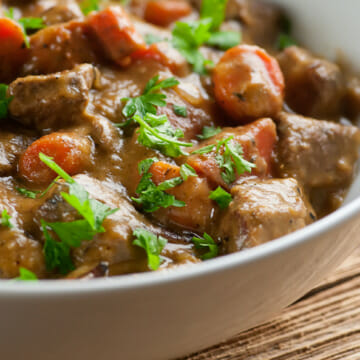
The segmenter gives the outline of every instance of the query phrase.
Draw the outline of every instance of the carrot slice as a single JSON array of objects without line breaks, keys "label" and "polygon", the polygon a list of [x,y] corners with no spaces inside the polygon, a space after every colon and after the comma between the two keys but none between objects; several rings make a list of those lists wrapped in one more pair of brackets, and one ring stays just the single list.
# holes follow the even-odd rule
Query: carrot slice
[{"label": "carrot slice", "polygon": [[133,24],[124,10],[118,6],[112,6],[100,12],[95,12],[90,15],[87,21],[90,26],[100,41],[109,58],[121,66],[127,65],[130,61],[130,56],[133,52],[146,48],[145,42],[141,36],[136,30]]},{"label": "carrot slice", "polygon": [[56,176],[55,172],[48,168],[39,158],[39,153],[41,152],[48,156],[53,157],[54,161],[68,173],[74,175],[82,171],[89,164],[92,150],[92,145],[88,139],[72,133],[53,133],[42,137],[30,145],[20,159],[19,164],[19,175],[27,181],[41,185],[50,183]]},{"label": "carrot slice", "polygon": [[24,35],[23,30],[19,24],[12,20],[7,18],[0,18],[0,56],[3,56],[15,53],[16,52],[24,47]]},{"label": "carrot slice", "polygon": [[169,180],[180,176],[180,167],[167,163],[160,161],[153,163],[149,170],[149,171],[152,175],[152,181],[157,185],[167,180]]},{"label": "carrot slice", "polygon": [[173,22],[179,19],[188,15],[192,12],[192,8],[188,3],[183,1],[169,0],[163,1],[165,0],[156,1],[158,0],[154,0],[146,2],[145,15],[145,20],[156,25],[161,26],[168,26]]}]

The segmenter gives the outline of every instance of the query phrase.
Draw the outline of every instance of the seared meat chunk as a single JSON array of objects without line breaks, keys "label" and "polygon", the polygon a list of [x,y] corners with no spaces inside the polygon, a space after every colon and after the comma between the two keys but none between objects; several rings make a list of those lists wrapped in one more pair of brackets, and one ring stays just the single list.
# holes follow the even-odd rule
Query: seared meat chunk
[{"label": "seared meat chunk", "polygon": [[293,110],[304,115],[318,118],[335,117],[340,116],[342,101],[345,94],[345,84],[343,76],[339,66],[324,59],[314,56],[306,50],[295,46],[286,49],[278,55],[278,59],[285,78],[286,88],[286,101]]},{"label": "seared meat chunk", "polygon": [[49,75],[35,76],[29,76],[15,80],[9,87],[9,95],[14,97],[9,107],[10,115],[15,118],[24,125],[38,130],[63,128],[73,123],[78,115],[82,113],[86,107],[89,101],[89,92],[96,78],[96,68],[88,64],[84,64],[75,67],[73,70],[69,70]]},{"label": "seared meat chunk", "polygon": [[262,244],[300,229],[311,223],[315,220],[315,214],[305,197],[301,188],[295,179],[288,179],[250,180],[234,187],[231,192],[233,196],[233,200],[230,205],[220,224],[219,231],[219,235],[224,241],[225,252],[234,252]]},{"label": "seared meat chunk", "polygon": [[46,27],[30,37],[30,48],[28,51],[28,59],[24,64],[22,70],[22,75],[48,74],[71,69],[75,66],[84,63],[99,64],[99,58],[97,54],[101,54],[97,45],[97,42],[92,39],[89,26],[83,21],[70,21],[72,22]]},{"label": "seared meat chunk", "polygon": [[360,78],[354,76],[349,79],[348,80],[346,86],[345,105],[344,107],[346,116],[347,116],[352,120],[356,121],[358,117],[360,114]]},{"label": "seared meat chunk", "polygon": [[346,186],[352,179],[355,163],[358,158],[358,151],[360,144],[360,131],[357,127],[340,125],[335,123],[307,118],[301,116],[282,113],[277,119],[279,140],[278,147],[279,170],[281,177],[294,177],[306,188],[314,187],[333,186]]},{"label": "seared meat chunk", "polygon": [[75,0],[62,0],[60,4],[54,6],[48,9],[43,13],[41,17],[43,18],[45,24],[49,26],[49,25],[53,25],[67,22],[71,20],[82,18],[83,14],[78,4]]},{"label": "seared meat chunk", "polygon": [[[136,211],[136,210],[120,192],[112,189],[103,183],[86,175],[78,175],[73,178],[79,183],[84,186],[89,193],[91,197],[100,201],[112,208],[118,208],[119,210],[110,216],[104,221],[103,226],[106,232],[97,234],[92,241],[84,241],[79,248],[73,249],[72,256],[76,267],[80,267],[84,266],[95,267],[102,262],[106,262],[110,268],[110,272],[125,272],[147,271],[147,265],[146,255],[143,249],[132,245],[133,238],[133,231],[138,228],[144,228],[156,234],[160,234],[164,231],[154,226],[141,214]],[[61,186],[57,186],[47,197],[45,203],[35,212],[35,221],[39,223],[41,218],[48,222],[71,221],[78,219],[78,215],[75,210],[68,205],[61,197],[60,192],[65,189]],[[173,263],[170,257],[169,262]]]},{"label": "seared meat chunk", "polygon": [[2,131],[0,134],[0,176],[4,176],[12,174],[16,170],[17,162],[19,157],[26,148],[34,141],[33,137],[22,134],[14,134],[16,133]]},{"label": "seared meat chunk", "polygon": [[18,276],[20,267],[25,268],[35,273],[40,278],[45,277],[46,272],[45,267],[44,258],[42,250],[42,244],[35,240],[28,238],[21,230],[5,228],[0,228],[0,278],[13,278]]}]

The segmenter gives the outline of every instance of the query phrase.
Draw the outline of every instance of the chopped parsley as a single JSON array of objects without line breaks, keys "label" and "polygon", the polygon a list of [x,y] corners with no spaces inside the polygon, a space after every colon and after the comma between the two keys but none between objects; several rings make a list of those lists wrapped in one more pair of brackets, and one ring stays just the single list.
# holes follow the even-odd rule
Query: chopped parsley
[{"label": "chopped parsley", "polygon": [[196,172],[191,166],[187,164],[182,164],[180,168],[180,174],[183,180],[185,181],[190,177],[196,177],[198,176]]},{"label": "chopped parsley", "polygon": [[8,107],[13,98],[14,97],[9,97],[7,94],[8,86],[5,84],[0,84],[0,119],[3,119],[7,117],[8,113]]},{"label": "chopped parsley", "polygon": [[38,30],[43,28],[46,27],[46,26],[42,18],[32,17],[25,17],[18,19],[20,20],[15,20],[14,15],[14,8],[9,8],[9,10],[4,12],[5,16],[10,19],[16,21],[21,27],[23,31],[24,39],[25,46],[28,48],[30,47],[30,43],[28,33],[29,30]]},{"label": "chopped parsley", "polygon": [[142,177],[137,187],[136,194],[140,196],[137,198],[132,197],[132,200],[143,207],[141,208],[146,212],[154,212],[161,208],[167,208],[171,206],[178,207],[183,207],[187,205],[184,202],[177,200],[174,195],[166,193],[166,191],[179,185],[184,181],[182,177],[178,177],[165,181],[158,185],[156,185],[152,180],[152,175],[149,171],[152,164],[158,160],[156,158],[146,159],[139,163],[139,172]]},{"label": "chopped parsley", "polygon": [[219,27],[224,20],[227,0],[203,0],[200,15],[200,20],[191,22],[176,22],[172,34],[172,44],[184,57],[193,67],[194,71],[200,74],[205,74],[208,68],[213,66],[212,61],[205,59],[199,48],[205,44],[218,47],[224,50],[226,50],[237,45],[241,42],[241,37],[240,33],[228,31],[218,31]]},{"label": "chopped parsley", "polygon": [[232,198],[231,194],[226,191],[221,187],[219,186],[216,190],[212,191],[209,196],[210,199],[215,201],[221,209],[226,209],[229,205],[232,200]]},{"label": "chopped parsley", "polygon": [[89,14],[90,12],[95,11],[99,11],[100,9],[99,0],[83,0],[80,4],[81,11],[82,11],[85,16]]},{"label": "chopped parsley", "polygon": [[283,50],[290,46],[297,45],[297,42],[293,39],[291,35],[292,31],[292,24],[288,17],[283,16],[280,20],[280,28],[281,30],[279,34],[277,39],[276,46],[279,50]]},{"label": "chopped parsley", "polygon": [[[102,225],[104,220],[109,216],[119,210],[117,209],[111,209],[106,205],[94,199],[89,198],[89,193],[58,165],[49,157],[40,152],[39,157],[45,164],[59,175],[64,181],[69,190],[68,193],[60,192],[63,199],[76,210],[81,215],[82,219],[69,222],[59,223],[49,223],[42,220],[42,226],[45,238],[44,250],[46,263],[48,270],[58,269],[61,274],[66,274],[74,268],[70,255],[70,249],[73,247],[79,247],[84,240],[92,240],[96,234],[106,232]],[[48,230],[51,229],[58,237],[60,241],[54,240]]]},{"label": "chopped parsley", "polygon": [[205,232],[202,238],[197,237],[193,237],[192,240],[194,244],[196,249],[201,250],[203,251],[207,249],[208,251],[202,255],[201,254],[201,259],[203,260],[207,260],[213,258],[217,256],[219,251],[218,246],[210,235],[206,233]]},{"label": "chopped parsley", "polygon": [[27,281],[37,281],[38,279],[36,275],[28,269],[21,267],[19,269],[19,277],[18,277],[14,280]]},{"label": "chopped parsley", "polygon": [[[229,136],[228,138],[217,141],[217,144],[212,144],[194,151],[190,154],[198,154],[202,155],[210,153],[214,151],[216,154],[215,159],[217,163],[221,170],[221,175],[224,181],[228,184],[230,184],[236,180],[236,172],[239,176],[245,172],[251,172],[252,168],[256,167],[256,165],[248,161],[243,158],[243,150],[241,145],[233,141],[233,136]],[[225,150],[220,154],[220,148]]]},{"label": "chopped parsley", "polygon": [[10,228],[10,229],[14,227],[10,220],[11,220],[12,217],[9,215],[7,209],[4,209],[1,214],[1,218],[0,223],[1,221],[1,226],[5,227]]},{"label": "chopped parsley", "polygon": [[181,106],[179,105],[173,104],[173,109],[175,114],[182,117],[187,117],[187,108],[185,106]]},{"label": "chopped parsley", "polygon": [[133,232],[133,236],[136,238],[133,242],[133,245],[139,246],[145,250],[147,255],[148,261],[148,265],[151,270],[157,270],[161,263],[161,258],[160,256],[161,252],[167,244],[167,240],[161,236],[157,236],[151,232],[142,228],[138,228]]},{"label": "chopped parsley", "polygon": [[24,188],[16,187],[15,189],[22,195],[29,198],[33,199],[40,198],[46,195],[55,184],[60,178],[59,176],[43,191],[32,191]]},{"label": "chopped parsley", "polygon": [[149,81],[146,85],[142,95],[137,97],[129,98],[122,98],[121,100],[126,103],[121,113],[127,118],[131,118],[135,115],[144,116],[148,113],[156,115],[156,107],[158,106],[162,107],[166,105],[165,98],[166,100],[166,95],[158,92],[160,90],[170,88],[175,86],[179,84],[179,81],[173,77],[168,78],[159,82],[159,75],[157,75],[149,80]]},{"label": "chopped parsley", "polygon": [[144,146],[147,147],[158,150],[166,156],[175,157],[182,155],[187,155],[187,153],[182,150],[181,147],[192,147],[194,144],[179,141],[178,139],[183,138],[184,134],[182,130],[173,128],[166,115],[155,115],[148,113],[143,117],[136,115],[132,119],[140,125],[137,131],[138,135],[138,142]]},{"label": "chopped parsley", "polygon": [[165,39],[164,39],[156,35],[152,34],[146,34],[144,38],[147,45],[151,45],[151,44],[156,43],[167,40]]},{"label": "chopped parsley", "polygon": [[205,140],[210,138],[218,134],[222,131],[220,127],[212,127],[204,126],[202,130],[202,135],[197,135],[198,138],[202,140]]}]

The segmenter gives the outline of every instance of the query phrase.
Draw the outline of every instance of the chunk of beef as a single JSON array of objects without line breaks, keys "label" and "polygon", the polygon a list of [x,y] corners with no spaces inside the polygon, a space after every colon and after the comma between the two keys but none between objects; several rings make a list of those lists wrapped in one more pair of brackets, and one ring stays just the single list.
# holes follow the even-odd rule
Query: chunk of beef
[{"label": "chunk of beef", "polygon": [[60,3],[48,9],[43,13],[41,17],[43,18],[44,22],[48,26],[67,22],[76,19],[80,19],[84,16],[76,0],[62,0],[60,5]]},{"label": "chunk of beef", "polygon": [[343,76],[339,66],[324,59],[314,56],[306,50],[295,46],[286,49],[278,55],[278,59],[285,78],[286,88],[286,101],[293,110],[304,115],[319,118],[336,117],[340,115],[342,102],[345,92],[345,84]]},{"label": "chunk of beef", "polygon": [[11,175],[16,169],[19,157],[34,140],[34,137],[23,134],[18,134],[6,131],[2,131],[0,134],[0,176],[4,176]]},{"label": "chunk of beef", "polygon": [[71,69],[75,66],[83,63],[98,64],[100,51],[96,41],[92,37],[90,28],[84,21],[73,21],[68,23],[50,26],[39,31],[30,37],[30,42],[31,46],[28,52],[28,59],[24,64],[22,70],[23,75],[49,74]]},{"label": "chunk of beef", "polygon": [[279,172],[282,177],[295,177],[305,188],[331,186],[345,186],[351,182],[354,171],[355,163],[358,158],[358,151],[360,144],[360,131],[357,127],[340,125],[335,123],[307,118],[301,116],[282,113],[277,120],[279,141],[277,151],[279,163]]},{"label": "chunk of beef", "polygon": [[9,95],[14,97],[9,107],[10,115],[26,126],[40,130],[49,129],[56,129],[63,128],[73,123],[78,115],[82,113],[86,107],[89,101],[89,92],[96,78],[96,69],[92,65],[86,64],[77,66],[73,69],[49,75],[35,76],[28,76],[23,78],[19,78],[9,85]]},{"label": "chunk of beef", "polygon": [[311,223],[315,220],[315,214],[305,197],[297,181],[289,178],[289,179],[250,180],[234,187],[231,192],[233,196],[233,200],[226,212],[220,224],[219,230],[219,235],[224,241],[224,249],[226,253],[229,253],[256,246],[285,235],[300,229]]},{"label": "chunk of beef", "polygon": [[348,80],[346,85],[345,106],[344,105],[345,115],[348,116],[351,120],[355,121],[359,119],[358,118],[360,114],[360,80],[359,78],[354,76],[349,79]]},{"label": "chunk of beef", "polygon": [[[76,266],[79,267],[87,266],[91,268],[103,262],[107,263],[111,273],[123,273],[141,271],[147,271],[147,262],[146,255],[143,249],[132,245],[133,239],[133,231],[138,228],[143,228],[158,234],[162,233],[161,229],[154,226],[141,214],[134,208],[122,194],[103,183],[86,175],[78,175],[73,178],[79,183],[84,186],[92,198],[96,199],[106,204],[112,208],[118,208],[119,210],[107,218],[103,224],[105,232],[96,235],[92,241],[84,241],[80,248],[73,249],[72,256]],[[60,191],[65,189],[58,185],[47,197],[45,203],[39,207],[35,214],[35,220],[38,224],[41,218],[48,222],[65,221],[72,221],[78,219],[79,215],[61,198]],[[170,257],[169,262],[173,262]]]},{"label": "chunk of beef", "polygon": [[0,278],[4,278],[6,279],[13,278],[18,276],[20,267],[25,268],[35,273],[40,278],[45,277],[46,273],[44,258],[42,250],[42,245],[41,243],[26,236],[21,230],[5,228],[0,228]]}]

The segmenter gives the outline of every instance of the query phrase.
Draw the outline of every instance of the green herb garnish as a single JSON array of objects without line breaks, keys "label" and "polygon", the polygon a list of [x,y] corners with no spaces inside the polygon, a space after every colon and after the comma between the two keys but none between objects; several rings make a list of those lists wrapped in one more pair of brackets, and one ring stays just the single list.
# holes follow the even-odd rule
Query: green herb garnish
[{"label": "green herb garnish", "polygon": [[202,135],[197,135],[198,138],[202,140],[205,140],[210,138],[220,133],[223,130],[219,127],[215,128],[216,127],[212,127],[204,126],[202,130]]},{"label": "green herb garnish", "polygon": [[209,196],[210,199],[215,201],[221,209],[226,209],[229,205],[232,200],[232,197],[230,193],[229,193],[219,186],[216,190],[212,191]]},{"label": "green herb garnish", "polygon": [[21,267],[19,269],[19,277],[15,278],[15,280],[26,281],[37,281],[38,279],[36,275],[28,269]]},{"label": "green herb garnish", "polygon": [[5,16],[10,19],[17,22],[21,27],[23,31],[25,47],[30,48],[30,43],[28,33],[29,30],[39,30],[45,27],[47,27],[46,26],[42,18],[30,17],[25,17],[18,19],[20,20],[15,20],[14,15],[14,8],[10,8],[6,11],[4,11]]},{"label": "green herb garnish", "polygon": [[59,176],[43,191],[33,191],[23,188],[17,187],[15,188],[20,194],[24,196],[32,199],[41,198],[46,195],[55,184],[60,178]]},{"label": "green herb garnish", "polygon": [[158,106],[162,107],[166,105],[165,98],[166,100],[166,95],[158,92],[160,90],[170,88],[175,86],[179,84],[179,81],[172,77],[166,79],[162,81],[158,82],[159,78],[159,74],[151,79],[149,81],[146,85],[142,95],[138,97],[128,98],[122,98],[121,100],[126,103],[121,113],[127,118],[131,118],[135,115],[144,116],[148,113],[156,115],[156,107]]},{"label": "green herb garnish", "polygon": [[133,244],[142,248],[146,251],[147,256],[148,260],[148,265],[151,270],[157,270],[161,263],[161,258],[160,256],[161,252],[167,244],[167,240],[161,236],[157,236],[151,232],[144,229],[138,228],[133,232],[133,236],[136,238],[133,242]]},{"label": "green herb garnish", "polygon": [[8,107],[13,98],[14,97],[9,97],[7,94],[8,86],[5,84],[0,84],[0,119],[3,119],[7,117],[8,113]]},{"label": "green herb garnish", "polygon": [[[58,165],[49,157],[40,152],[39,157],[45,164],[59,175],[64,181],[69,190],[68,193],[60,192],[63,199],[76,210],[81,215],[82,219],[70,222],[58,223],[49,223],[42,220],[42,226],[46,241],[44,247],[45,258],[48,270],[52,270],[56,268],[63,274],[65,274],[73,269],[70,253],[71,247],[79,247],[84,240],[92,240],[96,234],[106,232],[102,225],[104,220],[109,216],[119,210],[117,209],[111,209],[106,205],[94,199],[89,199],[89,193]],[[53,240],[47,229],[53,230],[59,238],[60,241]]]},{"label": "green herb garnish", "polygon": [[291,35],[292,31],[292,24],[289,18],[288,18],[284,16],[280,19],[280,32],[277,39],[276,46],[279,50],[283,50],[288,47],[295,45],[297,45],[297,42],[293,39]]},{"label": "green herb garnish", "polygon": [[192,147],[194,144],[179,141],[178,139],[185,137],[182,130],[174,128],[170,123],[166,115],[161,115],[159,116],[148,113],[143,118],[139,115],[135,115],[133,118],[140,126],[137,132],[139,134],[138,138],[138,142],[144,146],[147,147],[158,150],[165,155],[172,157],[177,157],[181,155],[187,155],[187,153],[182,150],[181,147]]},{"label": "green herb garnish", "polygon": [[185,181],[189,178],[187,177],[196,177],[198,176],[196,172],[191,166],[187,164],[182,164],[180,168],[180,174],[183,180]]},{"label": "green herb garnish", "polygon": [[138,166],[140,175],[142,176],[135,193],[140,196],[137,198],[132,197],[132,200],[143,207],[141,208],[146,212],[154,212],[161,208],[167,208],[171,206],[178,207],[183,207],[187,205],[184,202],[177,200],[174,195],[164,192],[179,185],[184,181],[182,177],[178,177],[165,181],[156,186],[152,180],[152,174],[148,172],[152,164],[158,160],[155,158],[152,158],[141,161]]},{"label": "green herb garnish", "polygon": [[208,68],[213,66],[213,63],[205,58],[199,50],[200,47],[205,44],[218,47],[223,50],[226,50],[237,45],[241,42],[241,34],[237,32],[227,31],[218,31],[219,27],[224,20],[227,0],[203,0],[200,14],[200,20],[191,22],[176,22],[172,34],[172,44],[184,57],[193,67],[194,71],[200,74],[205,74]]},{"label": "green herb garnish", "polygon": [[84,0],[80,3],[80,7],[82,11],[85,16],[89,14],[90,12],[95,11],[99,11],[100,9],[99,0]]},{"label": "green herb garnish", "polygon": [[1,226],[5,227],[10,228],[10,229],[14,227],[10,220],[11,220],[12,217],[9,215],[7,209],[3,209],[2,213],[1,214],[1,218],[0,223],[1,221]]},{"label": "green herb garnish", "polygon": [[208,249],[208,252],[207,252],[201,256],[202,261],[203,260],[207,260],[213,258],[217,256],[219,251],[218,246],[210,235],[206,233],[204,233],[203,238],[195,237],[192,238],[193,243],[195,244],[195,248],[199,250],[203,250]]},{"label": "green herb garnish", "polygon": [[181,106],[179,105],[173,104],[173,109],[175,114],[182,117],[187,117],[187,108],[185,106]]}]

